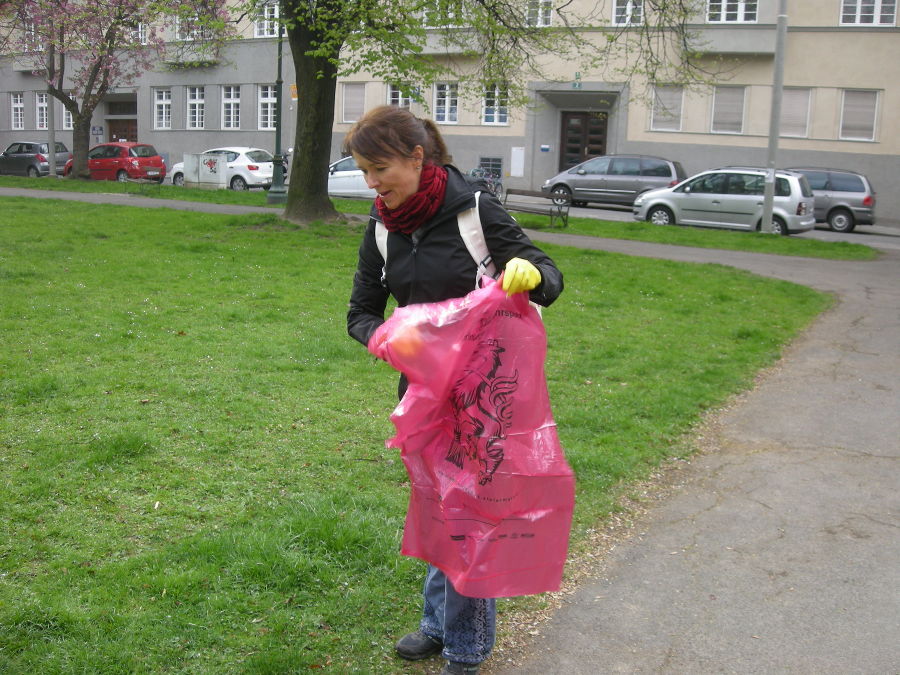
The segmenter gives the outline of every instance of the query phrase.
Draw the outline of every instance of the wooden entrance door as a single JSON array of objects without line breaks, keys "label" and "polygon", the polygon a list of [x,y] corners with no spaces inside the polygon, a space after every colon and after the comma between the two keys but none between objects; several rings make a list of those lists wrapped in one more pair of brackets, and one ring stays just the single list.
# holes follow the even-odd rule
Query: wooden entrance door
[{"label": "wooden entrance door", "polygon": [[115,119],[113,120],[107,120],[108,127],[109,141],[114,142],[118,141],[137,142],[137,119]]},{"label": "wooden entrance door", "polygon": [[559,170],[564,170],[594,156],[599,156],[606,153],[606,146],[608,115],[604,112],[562,112],[562,136],[560,145]]}]

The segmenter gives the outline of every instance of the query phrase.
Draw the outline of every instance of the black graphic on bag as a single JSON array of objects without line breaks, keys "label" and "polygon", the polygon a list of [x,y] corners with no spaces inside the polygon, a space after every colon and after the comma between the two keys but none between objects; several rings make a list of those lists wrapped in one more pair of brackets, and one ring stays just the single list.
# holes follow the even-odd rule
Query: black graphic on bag
[{"label": "black graphic on bag", "polygon": [[498,376],[504,350],[496,339],[482,340],[472,355],[461,376],[452,387],[450,399],[454,414],[454,434],[446,459],[457,467],[463,468],[465,458],[479,463],[478,483],[484,485],[492,480],[493,475],[504,459],[503,443],[512,418],[511,404],[513,395],[517,389],[518,371],[509,376]]}]

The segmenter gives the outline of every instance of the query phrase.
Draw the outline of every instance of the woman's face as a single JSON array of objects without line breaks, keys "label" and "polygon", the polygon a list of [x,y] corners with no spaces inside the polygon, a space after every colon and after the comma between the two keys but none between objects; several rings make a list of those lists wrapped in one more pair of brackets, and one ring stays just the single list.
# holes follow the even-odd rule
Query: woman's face
[{"label": "woman's face", "polygon": [[393,210],[397,208],[418,191],[420,182],[423,151],[422,146],[416,146],[411,157],[394,157],[372,161],[354,152],[353,156],[358,166],[363,172],[367,185],[378,193],[387,208]]}]

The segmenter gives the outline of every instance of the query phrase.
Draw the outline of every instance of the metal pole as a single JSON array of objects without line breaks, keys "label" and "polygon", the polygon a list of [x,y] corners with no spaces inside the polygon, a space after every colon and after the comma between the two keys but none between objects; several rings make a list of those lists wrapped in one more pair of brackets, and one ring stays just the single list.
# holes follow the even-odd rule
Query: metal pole
[{"label": "metal pole", "polygon": [[777,22],[772,97],[767,158],[767,171],[765,183],[762,223],[762,231],[772,233],[772,217],[775,186],[775,173],[777,161],[778,139],[779,139],[783,82],[784,55],[787,21],[787,0],[779,0]]},{"label": "metal pole", "polygon": [[282,59],[283,27],[278,24],[277,61],[276,98],[275,123],[275,155],[273,159],[273,181],[267,196],[267,204],[282,204],[287,202],[287,193],[285,188],[283,167],[284,159],[281,146],[282,102]]}]

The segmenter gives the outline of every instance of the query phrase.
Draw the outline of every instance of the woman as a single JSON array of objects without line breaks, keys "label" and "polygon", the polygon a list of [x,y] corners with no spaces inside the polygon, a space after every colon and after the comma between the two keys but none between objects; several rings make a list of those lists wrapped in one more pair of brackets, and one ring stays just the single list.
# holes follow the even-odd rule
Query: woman
[{"label": "woman", "polygon": [[[347,319],[349,334],[365,346],[383,321],[388,298],[392,295],[400,306],[441,301],[466,295],[475,288],[477,267],[460,234],[457,215],[476,206],[474,188],[452,164],[439,130],[432,121],[418,119],[407,110],[388,105],[371,110],[355,124],[344,141],[344,153],[352,155],[377,195],[360,250]],[[461,596],[439,569],[429,564],[425,578],[423,614],[419,629],[401,638],[396,645],[398,656],[415,661],[441,652],[447,662],[441,674],[476,673],[493,648],[495,632],[495,600]],[[563,290],[563,277],[550,258],[535,246],[490,191],[482,190],[478,202],[483,233],[497,271],[503,269],[502,288],[509,294],[528,292],[531,301],[548,307]],[[376,241],[376,220],[387,229],[387,261],[383,260]],[[406,381],[401,376],[399,395],[405,393]]]}]

